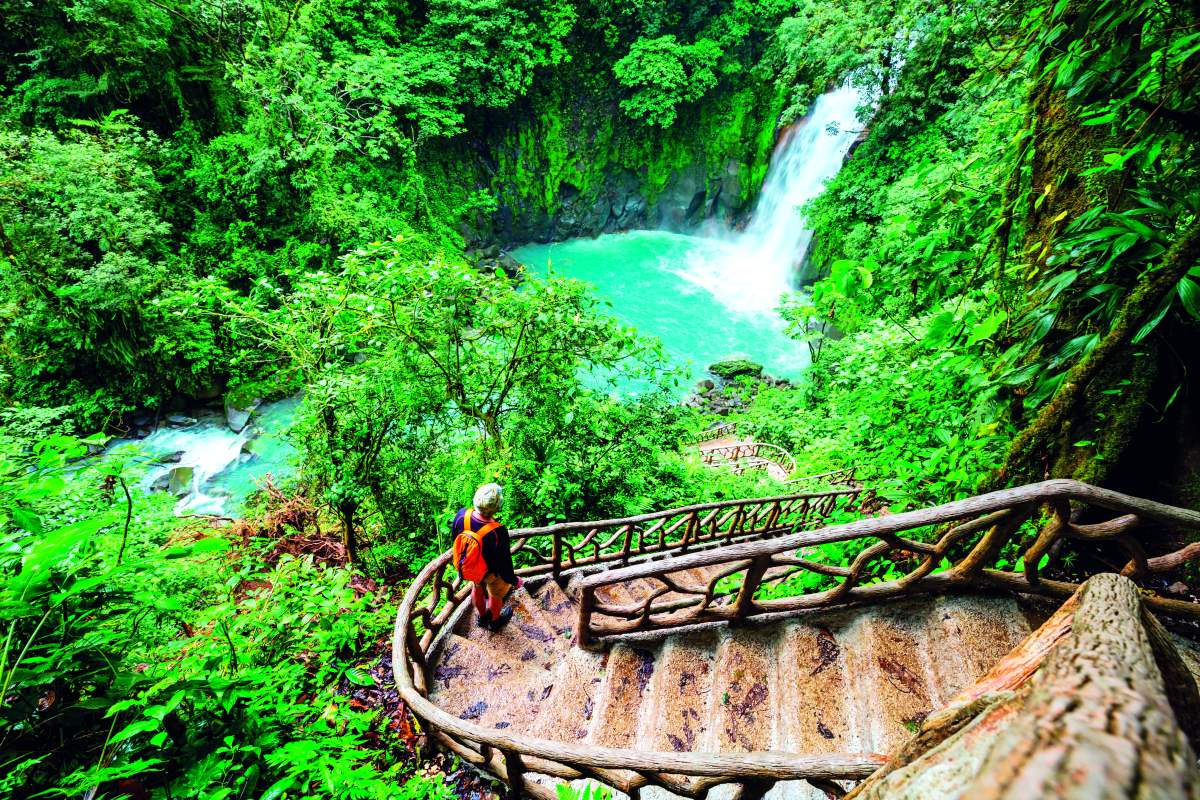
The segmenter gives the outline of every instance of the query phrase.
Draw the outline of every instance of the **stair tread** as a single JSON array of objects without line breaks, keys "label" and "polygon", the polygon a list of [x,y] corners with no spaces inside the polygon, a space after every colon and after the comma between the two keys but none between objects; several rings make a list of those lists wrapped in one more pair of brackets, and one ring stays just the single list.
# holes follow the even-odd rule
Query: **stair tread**
[{"label": "stair tread", "polygon": [[774,705],[775,660],[772,641],[764,634],[738,630],[734,635],[728,636],[721,642],[716,657],[714,688],[714,718],[706,750],[721,752],[750,752],[772,750],[775,742]]},{"label": "stair tread", "polygon": [[609,747],[629,747],[633,745],[637,734],[642,703],[655,669],[655,653],[650,649],[619,644],[609,650],[601,698],[598,703],[589,736],[589,743]]},{"label": "stair tread", "polygon": [[1016,601],[1012,598],[996,596],[956,596],[938,598],[928,610],[929,654],[940,704],[944,704],[974,683],[1030,633],[1029,627]]},{"label": "stair tread", "polygon": [[814,624],[795,624],[784,628],[778,653],[780,747],[790,752],[809,754],[855,751],[863,748],[862,736],[857,724],[855,709],[849,701],[850,687],[848,682],[846,648],[848,636],[844,625],[832,620]]},{"label": "stair tread", "polygon": [[642,750],[690,752],[701,749],[710,725],[710,709],[714,676],[714,657],[717,639],[716,634],[709,633],[677,637],[665,644],[652,680],[646,713],[642,715],[642,730],[637,743]]},{"label": "stair tread", "polygon": [[869,720],[865,733],[869,750],[886,754],[906,739],[935,706],[923,654],[928,645],[922,632],[915,630],[906,620],[914,618],[921,620],[920,609],[905,604],[895,608],[871,608],[861,612],[852,631],[853,643],[846,651],[846,662],[862,718]]},{"label": "stair tread", "polygon": [[568,742],[585,740],[595,712],[595,706],[602,682],[602,665],[605,659],[604,654],[573,648],[563,659],[553,676],[553,688],[536,722],[528,731],[531,736]]},{"label": "stair tread", "polygon": [[513,606],[513,618],[500,630],[494,632],[477,623],[475,610],[470,608],[455,633],[466,639],[493,649],[522,662],[534,662],[544,670],[552,670],[557,664],[563,651],[569,647],[569,641],[556,633],[550,623],[541,614],[527,592],[523,588],[512,592],[508,602]]},{"label": "stair tread", "polygon": [[575,624],[577,613],[577,604],[558,585],[554,580],[550,579],[536,589],[533,595],[534,601],[542,617],[564,641],[568,640]]},{"label": "stair tread", "polygon": [[443,650],[433,673],[431,700],[454,715],[487,728],[507,729],[511,732],[522,732],[532,725],[553,686],[553,674],[537,665],[456,635],[452,635]]}]

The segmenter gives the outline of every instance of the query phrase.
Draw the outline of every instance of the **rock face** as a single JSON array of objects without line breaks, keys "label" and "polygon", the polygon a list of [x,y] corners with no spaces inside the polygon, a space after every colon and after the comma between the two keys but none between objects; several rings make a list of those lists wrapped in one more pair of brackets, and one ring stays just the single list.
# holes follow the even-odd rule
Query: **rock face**
[{"label": "rock face", "polygon": [[[621,169],[606,177],[599,189],[587,194],[571,183],[563,183],[556,198],[557,210],[549,212],[518,201],[503,202],[491,217],[492,237],[509,244],[544,243],[639,228],[661,228],[671,230],[687,230],[710,218],[731,222],[749,210],[749,203],[742,201],[741,171],[737,161],[731,159],[718,174],[708,175],[700,165],[689,165],[674,172],[657,193],[650,192],[632,171]],[[485,233],[480,239],[490,239]]]}]

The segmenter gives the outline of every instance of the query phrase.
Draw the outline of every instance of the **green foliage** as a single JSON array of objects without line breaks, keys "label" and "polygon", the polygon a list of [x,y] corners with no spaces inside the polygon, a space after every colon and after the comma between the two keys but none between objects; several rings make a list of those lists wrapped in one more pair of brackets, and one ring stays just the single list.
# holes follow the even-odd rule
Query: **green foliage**
[{"label": "green foliage", "polygon": [[[93,395],[84,415],[94,424],[155,397],[156,393],[186,392],[203,383],[211,364],[212,331],[188,321],[161,316],[145,300],[168,289],[172,279],[166,267],[171,228],[159,215],[161,187],[152,170],[157,140],[116,114],[97,125],[82,125],[60,136],[44,132],[0,131],[0,217],[4,221],[0,243],[0,263],[6,295],[4,349],[9,371],[7,393],[50,406],[68,396]],[[161,345],[167,342],[191,342],[189,349]]]},{"label": "green foliage", "polygon": [[895,502],[939,502],[971,495],[980,477],[1000,461],[1009,430],[999,422],[1002,388],[991,379],[987,362],[971,353],[928,343],[937,333],[941,315],[909,321],[910,329],[879,321],[869,330],[827,345],[800,388],[763,390],[745,416],[757,438],[787,446],[797,457],[799,474],[814,474],[843,467],[860,466],[863,478]]},{"label": "green foliage", "polygon": [[709,39],[701,39],[690,45],[680,44],[672,34],[652,39],[640,39],[635,42],[627,55],[612,65],[617,81],[632,93],[621,101],[621,108],[631,117],[662,127],[668,127],[675,122],[678,105],[697,101],[717,83],[717,77],[714,69],[722,54],[719,45]]},{"label": "green foliage", "polygon": [[79,468],[88,443],[61,437],[40,442],[31,453],[16,450],[5,440],[0,475],[2,557],[0,567],[0,788],[7,795],[77,796],[94,790],[114,797],[144,791],[159,796],[218,798],[233,796],[392,798],[398,796],[447,800],[451,795],[439,778],[406,777],[412,752],[391,731],[381,709],[351,701],[353,687],[374,686],[385,671],[374,648],[377,631],[385,630],[396,609],[379,594],[363,590],[352,570],[319,566],[311,557],[268,559],[274,543],[255,543],[238,552],[217,535],[172,545],[165,540],[175,523],[164,504],[136,505],[126,490],[135,477],[113,462]]}]

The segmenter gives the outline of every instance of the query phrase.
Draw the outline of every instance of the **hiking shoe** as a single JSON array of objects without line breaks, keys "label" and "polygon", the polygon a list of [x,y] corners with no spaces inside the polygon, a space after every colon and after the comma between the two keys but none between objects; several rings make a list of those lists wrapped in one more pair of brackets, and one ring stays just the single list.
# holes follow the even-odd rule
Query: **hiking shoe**
[{"label": "hiking shoe", "polygon": [[491,617],[490,619],[490,614],[477,612],[476,616],[477,622],[480,627],[486,628],[490,627]]},{"label": "hiking shoe", "polygon": [[487,626],[492,632],[496,632],[502,629],[511,619],[513,615],[512,607],[506,606],[501,611],[498,619],[488,622]]}]

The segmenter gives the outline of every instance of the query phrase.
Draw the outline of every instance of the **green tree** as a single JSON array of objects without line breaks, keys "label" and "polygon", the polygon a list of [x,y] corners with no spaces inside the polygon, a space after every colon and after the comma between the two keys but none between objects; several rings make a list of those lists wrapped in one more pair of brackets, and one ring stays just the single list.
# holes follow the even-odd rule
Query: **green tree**
[{"label": "green tree", "polygon": [[711,40],[701,39],[690,45],[680,44],[674,35],[668,34],[652,39],[642,38],[635,41],[627,54],[612,66],[619,84],[629,92],[629,96],[621,101],[621,108],[632,118],[660,127],[670,127],[674,122],[681,104],[697,101],[717,84],[716,65],[721,56],[721,48]]}]

